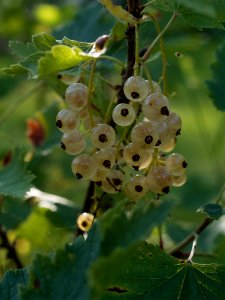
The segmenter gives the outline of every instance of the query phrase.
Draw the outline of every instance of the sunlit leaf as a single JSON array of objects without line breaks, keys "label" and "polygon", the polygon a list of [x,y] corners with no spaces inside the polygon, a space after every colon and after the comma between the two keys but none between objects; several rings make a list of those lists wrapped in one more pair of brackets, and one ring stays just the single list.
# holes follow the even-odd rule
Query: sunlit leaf
[{"label": "sunlit leaf", "polygon": [[51,47],[57,44],[56,39],[54,37],[47,33],[41,33],[32,36],[32,40],[35,45],[39,50],[44,51],[51,49]]}]

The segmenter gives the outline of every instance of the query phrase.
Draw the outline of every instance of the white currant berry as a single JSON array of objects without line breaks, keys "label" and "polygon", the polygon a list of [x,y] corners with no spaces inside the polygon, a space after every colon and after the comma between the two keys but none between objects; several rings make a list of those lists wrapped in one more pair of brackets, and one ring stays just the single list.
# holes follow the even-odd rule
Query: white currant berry
[{"label": "white currant berry", "polygon": [[165,152],[170,152],[175,148],[176,144],[176,138],[172,135],[170,134],[166,136],[162,141],[158,148],[159,148],[160,151]]},{"label": "white currant berry", "polygon": [[93,154],[93,159],[96,161],[98,169],[106,170],[110,170],[113,166],[115,164],[116,154],[116,150],[112,148],[105,148],[107,149],[103,149],[99,150]]},{"label": "white currant berry", "polygon": [[71,110],[67,109],[60,110],[56,117],[56,125],[60,131],[64,133],[68,133],[72,131],[77,128],[79,122],[79,118]]},{"label": "white currant berry", "polygon": [[77,221],[78,228],[83,231],[86,232],[90,230],[94,220],[94,215],[86,212],[82,213],[82,214],[78,216]]},{"label": "white currant berry", "polygon": [[87,86],[81,83],[74,83],[67,88],[65,94],[65,101],[69,108],[74,111],[79,111],[83,109],[87,104],[88,91]]},{"label": "white currant berry", "polygon": [[126,81],[124,85],[124,93],[127,99],[128,99],[134,102],[140,102],[146,98],[149,92],[148,82],[143,78],[139,76],[130,76]]},{"label": "white currant berry", "polygon": [[132,143],[136,145],[138,147],[143,147],[147,149],[153,148],[158,140],[158,134],[154,123],[150,121],[149,122],[145,121],[139,123],[134,126],[131,132],[131,139]]},{"label": "white currant berry", "polygon": [[128,126],[134,122],[136,118],[136,114],[134,109],[131,105],[123,103],[119,103],[114,109],[112,113],[112,118],[115,123],[120,126]]},{"label": "white currant berry", "polygon": [[185,184],[187,180],[187,176],[186,173],[184,173],[178,176],[173,176],[173,186],[178,187],[179,187]]},{"label": "white currant berry", "polygon": [[135,167],[138,167],[142,165],[147,161],[149,157],[149,153],[145,149],[138,147],[132,143],[130,143],[124,148],[123,155],[124,159],[128,165]]},{"label": "white currant berry", "polygon": [[174,176],[179,176],[185,173],[187,167],[187,163],[183,155],[176,153],[172,153],[166,158],[165,163],[166,167],[171,170]]},{"label": "white currant berry", "polygon": [[107,175],[105,179],[105,180],[102,181],[101,187],[103,191],[108,193],[110,194],[114,194],[120,191],[124,180],[124,176],[122,172],[118,170],[110,170],[110,171]]},{"label": "white currant berry", "polygon": [[159,93],[154,93],[150,95],[143,101],[142,108],[144,114],[149,120],[156,121],[163,121],[168,115],[169,117],[169,102],[166,96],[163,95]]},{"label": "white currant berry", "polygon": [[98,165],[97,168],[95,175],[90,178],[91,180],[92,181],[98,183],[100,183],[101,186],[101,182],[106,179],[107,174],[109,173],[110,169],[104,168],[106,169],[98,168]]},{"label": "white currant berry", "polygon": [[108,148],[114,145],[116,137],[116,134],[114,128],[107,124],[97,124],[92,130],[92,135],[91,133],[92,141],[93,143],[96,148],[103,149]]},{"label": "white currant berry", "polygon": [[148,191],[147,180],[146,182],[146,177],[142,175],[136,175],[130,179],[126,186],[125,191],[128,197],[129,197],[132,199],[139,199],[145,196],[145,195]]},{"label": "white currant berry", "polygon": [[182,121],[180,117],[177,113],[173,112],[170,112],[170,115],[166,118],[165,122],[166,122],[168,127],[168,131],[172,134],[177,135],[179,135],[181,130],[182,125]]},{"label": "white currant berry", "polygon": [[81,155],[73,159],[71,166],[72,170],[72,171],[77,178],[79,179],[83,178],[84,179],[88,179],[92,178],[95,174],[97,170],[97,165],[95,161],[90,155],[86,154],[81,154]]},{"label": "white currant berry", "polygon": [[89,113],[87,108],[85,108],[81,110],[78,112],[78,117],[83,120],[84,119],[90,118],[89,117]]},{"label": "white currant berry", "polygon": [[155,122],[156,132],[157,130],[158,135],[158,139],[155,145],[156,146],[160,146],[165,139],[167,138],[168,132],[168,127],[166,122],[162,121],[163,122]]},{"label": "white currant berry", "polygon": [[149,190],[155,193],[160,194],[168,193],[171,186],[172,186],[173,182],[173,176],[171,171],[167,168],[163,166],[158,166],[160,167],[156,167],[150,171],[150,172],[147,176],[147,182]]},{"label": "white currant berry", "polygon": [[[149,94],[158,93],[162,93],[162,91],[160,86],[157,82],[153,81],[152,82],[152,87],[151,86],[149,82],[147,81],[149,80],[146,80],[148,84],[149,89],[148,94],[149,96]],[[153,90],[152,88],[153,87]]]},{"label": "white currant berry", "polygon": [[70,133],[64,133],[61,140],[61,148],[67,152],[68,154],[75,155],[81,153],[84,149],[86,145],[86,144],[85,140],[83,136],[78,130],[75,130]]}]

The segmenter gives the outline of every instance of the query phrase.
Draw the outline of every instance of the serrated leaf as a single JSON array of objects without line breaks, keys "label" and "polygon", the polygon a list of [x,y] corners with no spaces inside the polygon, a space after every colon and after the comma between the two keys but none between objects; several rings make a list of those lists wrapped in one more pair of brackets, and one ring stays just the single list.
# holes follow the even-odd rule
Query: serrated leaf
[{"label": "serrated leaf", "polygon": [[210,96],[212,97],[214,104],[215,105],[217,109],[224,111],[225,109],[225,91],[224,87],[225,77],[225,70],[224,66],[225,62],[225,43],[223,40],[223,42],[219,47],[216,54],[217,58],[217,61],[211,65],[212,73],[212,80],[206,82],[210,92]]},{"label": "serrated leaf", "polygon": [[32,43],[28,43],[26,44],[20,41],[10,41],[9,43],[9,47],[12,53],[17,55],[22,58],[24,58],[39,51],[37,47]]},{"label": "serrated leaf", "polygon": [[103,254],[107,254],[111,251],[117,247],[126,247],[132,243],[136,242],[138,240],[144,239],[148,237],[154,227],[162,223],[168,215],[170,210],[173,205],[171,201],[162,200],[164,201],[155,203],[153,202],[147,205],[143,202],[139,201],[139,202],[135,207],[133,212],[131,216],[127,216],[126,212],[122,203],[113,209],[109,211],[100,219],[100,223],[102,227],[104,234],[101,248]]},{"label": "serrated leaf", "polygon": [[42,51],[45,51],[51,49],[51,47],[57,44],[56,39],[54,37],[47,33],[41,33],[32,36],[32,40],[36,47]]},{"label": "serrated leaf", "polygon": [[36,257],[31,268],[29,286],[21,288],[21,298],[24,300],[60,300],[64,299],[69,300],[90,300],[90,292],[87,285],[86,272],[90,265],[96,258],[99,252],[100,234],[96,225],[89,233],[87,240],[84,240],[83,237],[76,238],[73,244],[67,246],[62,250],[57,251],[54,257],[50,257],[38,255]]},{"label": "serrated leaf", "polygon": [[94,295],[94,299],[102,300],[121,299],[128,300],[132,299],[149,300],[172,300],[177,299],[188,300],[195,299],[202,300],[223,299],[225,292],[225,265],[209,264],[211,265],[203,265],[187,262],[181,262],[174,258],[168,255],[157,247],[143,242],[132,246],[125,250],[121,249],[116,250],[111,256],[105,258],[101,258],[94,263],[89,274],[90,282]]},{"label": "serrated leaf", "polygon": [[122,8],[122,6],[118,5],[114,5],[112,1],[110,0],[100,0],[100,1],[113,16],[120,20],[122,20],[128,22],[130,24],[135,25],[136,23],[136,21],[134,17],[127,11]]},{"label": "serrated leaf", "polygon": [[26,163],[23,162],[23,154],[21,150],[17,149],[16,149],[13,155],[13,158],[11,162],[4,168],[0,171],[0,195],[5,196],[9,196],[13,197],[22,198],[25,194],[30,188],[31,186],[31,182],[34,178],[34,176],[30,172],[26,170]]},{"label": "serrated leaf", "polygon": [[204,29],[205,28],[209,28],[224,29],[224,25],[218,20],[215,18],[210,17],[205,15],[193,12],[186,12],[188,13],[183,13],[181,16],[182,19],[190,25],[200,30]]},{"label": "serrated leaf", "polygon": [[75,46],[80,48],[84,50],[89,49],[93,46],[93,43],[82,42],[74,40],[72,40],[66,37],[62,37],[64,38],[62,40],[58,40],[57,42],[67,45],[71,47],[74,47]]},{"label": "serrated leaf", "polygon": [[213,203],[209,203],[200,207],[197,211],[205,214],[210,218],[215,220],[220,218],[224,213],[223,208],[221,205]]},{"label": "serrated leaf", "polygon": [[20,64],[14,64],[10,65],[10,66],[6,68],[2,68],[2,71],[7,74],[10,75],[16,75],[25,74],[29,73],[29,69],[25,67]]},{"label": "serrated leaf", "polygon": [[51,52],[48,53],[43,57],[39,60],[38,68],[40,76],[41,75],[46,75],[74,67],[82,62],[92,59],[92,57],[83,52],[80,48],[76,47],[71,48],[71,47],[63,45],[56,45],[51,48]]},{"label": "serrated leaf", "polygon": [[0,283],[0,299],[3,300],[20,300],[20,299],[18,295],[18,285],[22,284],[26,284],[27,280],[27,270],[25,269],[20,269],[22,270],[10,271],[6,273],[5,274],[1,282]]},{"label": "serrated leaf", "polygon": [[177,0],[178,5],[179,4],[182,4],[185,8],[190,9],[195,12],[197,12],[210,17],[216,17],[216,13],[215,9],[212,4],[207,3],[207,1],[205,0],[197,0],[193,1],[187,0]]}]

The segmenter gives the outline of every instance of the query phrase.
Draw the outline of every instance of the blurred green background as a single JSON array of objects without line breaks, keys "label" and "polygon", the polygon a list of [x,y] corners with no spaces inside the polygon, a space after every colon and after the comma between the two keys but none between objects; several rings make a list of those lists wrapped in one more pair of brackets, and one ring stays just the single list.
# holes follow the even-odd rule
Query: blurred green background
[{"label": "blurred green background", "polygon": [[[225,39],[225,33],[219,30],[211,30],[199,31],[178,20],[171,27],[165,37],[168,62],[168,80],[172,110],[179,113],[182,118],[183,126],[175,151],[183,154],[188,162],[188,180],[185,186],[173,190],[169,196],[176,204],[167,223],[164,227],[165,242],[168,247],[179,241],[203,219],[202,215],[196,213],[197,208],[206,203],[211,202],[217,195],[225,179],[225,141],[224,137],[225,119],[224,114],[215,108],[209,94],[205,81],[211,78],[210,66],[216,59],[216,50],[221,41]],[[76,183],[70,169],[71,157],[62,152],[59,147],[60,135],[55,128],[55,117],[61,104],[61,97],[49,86],[44,84],[33,92],[37,83],[33,81],[27,81],[25,77],[10,77],[0,73],[0,159],[2,169],[4,159],[17,145],[33,151],[33,147],[27,137],[27,119],[38,119],[45,128],[46,136],[51,146],[40,150],[36,149],[35,155],[28,167],[36,176],[33,184],[39,189],[45,192],[58,195],[69,199],[79,207],[85,196],[87,184]],[[71,39],[92,42],[100,35],[109,33],[114,23],[114,18],[107,14],[97,1],[69,1],[13,0],[2,0],[0,4],[0,67],[6,67],[19,59],[9,52],[8,45],[9,40],[29,41],[32,34],[47,32],[53,34],[56,38],[61,39],[65,36]],[[9,239],[15,242],[18,253],[24,265],[29,264],[35,252],[48,253],[63,245],[66,241],[70,241],[73,236],[74,213],[62,205],[56,206],[55,211],[39,205],[34,207],[31,213],[22,215],[19,210],[14,212],[12,217],[18,219],[16,226],[6,225]],[[217,221],[201,238],[199,244],[200,250],[205,253],[210,253],[218,247],[218,256],[209,257],[215,261],[225,261],[222,254],[224,241],[218,237],[223,237],[225,232],[222,221]],[[149,24],[143,26],[141,34],[141,46],[146,47],[155,34],[155,28]],[[6,258],[6,250],[0,249],[0,276],[14,264]],[[161,70],[161,61],[160,57],[149,64],[153,79],[158,80]],[[125,57],[125,51],[119,42],[115,49],[111,49],[111,53],[121,58]],[[113,77],[117,82],[116,71],[111,64],[106,73],[109,78]],[[161,15],[159,21],[163,24],[168,20],[168,16]],[[153,233],[151,241],[157,242],[157,233]],[[177,51],[182,54],[179,59],[176,55]]]}]

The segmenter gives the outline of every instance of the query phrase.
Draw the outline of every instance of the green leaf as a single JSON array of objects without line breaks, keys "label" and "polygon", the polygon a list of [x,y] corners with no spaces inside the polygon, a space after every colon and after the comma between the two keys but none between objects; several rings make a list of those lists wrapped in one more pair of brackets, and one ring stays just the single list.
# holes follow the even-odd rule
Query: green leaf
[{"label": "green leaf", "polygon": [[225,265],[219,265],[215,264],[203,265],[187,262],[182,262],[168,255],[158,247],[142,242],[125,249],[118,249],[110,256],[105,258],[101,258],[92,265],[89,275],[89,279],[94,295],[94,299],[102,300],[121,299],[128,300],[132,299],[149,300],[172,300],[177,299],[188,300],[195,299],[202,300],[223,299],[225,292]]},{"label": "green leaf", "polygon": [[42,51],[50,50],[52,46],[56,45],[57,43],[55,38],[49,34],[47,33],[41,33],[32,36],[32,40],[36,47]]},{"label": "green leaf", "polygon": [[147,238],[154,227],[162,223],[168,215],[170,210],[173,205],[171,201],[162,200],[164,201],[152,202],[146,205],[146,203],[141,201],[135,206],[134,210],[131,214],[131,216],[127,216],[123,203],[122,203],[104,214],[100,221],[104,235],[102,242],[102,253],[107,255],[111,251],[117,247],[126,247],[135,241]]},{"label": "green leaf", "polygon": [[87,240],[84,240],[81,236],[76,239],[73,244],[68,245],[63,249],[57,251],[54,257],[50,257],[38,255],[36,257],[31,268],[29,283],[27,287],[21,287],[21,298],[24,300],[60,300],[64,299],[69,300],[90,300],[90,292],[87,283],[86,272],[90,265],[96,258],[99,252],[100,236],[97,226],[94,226],[88,236]]},{"label": "green leaf", "polygon": [[125,10],[119,5],[114,5],[112,1],[110,0],[100,0],[100,1],[113,16],[120,20],[126,21],[127,22],[133,25],[137,24],[135,19],[129,12]]},{"label": "green leaf", "polygon": [[29,69],[25,67],[20,64],[14,64],[10,65],[10,66],[6,68],[2,68],[2,71],[7,74],[10,75],[18,75],[25,74],[29,73]]},{"label": "green leaf", "polygon": [[27,280],[27,270],[25,269],[20,269],[22,270],[10,271],[6,273],[5,274],[1,282],[0,283],[0,299],[3,300],[20,300],[20,299],[17,292],[18,288],[18,285],[22,284],[26,284]]},{"label": "green leaf", "polygon": [[89,55],[83,52],[80,48],[76,47],[71,48],[71,47],[63,45],[56,45],[51,48],[51,52],[49,52],[43,57],[39,60],[39,65],[38,67],[40,76],[41,75],[46,75],[74,67],[82,62],[92,59],[93,58]]},{"label": "green leaf", "polygon": [[224,25],[218,20],[215,18],[210,17],[202,14],[191,12],[186,12],[188,13],[183,13],[181,16],[182,19],[190,25],[200,30],[201,30],[204,28],[209,28],[224,29]]},{"label": "green leaf", "polygon": [[215,105],[217,109],[224,111],[225,109],[225,91],[224,87],[225,77],[225,70],[224,66],[225,62],[225,42],[223,41],[221,45],[219,47],[216,54],[217,57],[217,61],[211,65],[212,73],[212,80],[206,82],[210,92],[210,96],[212,97],[214,104]]},{"label": "green leaf", "polygon": [[31,207],[28,202],[27,202],[22,199],[12,198],[8,197],[4,197],[3,204],[2,202],[0,214],[1,225],[2,225],[7,229],[12,229],[16,227],[22,222],[24,222],[27,217],[30,213],[31,211]]},{"label": "green leaf", "polygon": [[12,160],[6,167],[1,170],[0,171],[0,195],[5,196],[9,196],[13,197],[22,198],[29,189],[30,189],[31,185],[31,181],[33,180],[34,176],[30,172],[26,170],[26,163],[24,163],[23,158],[23,153],[20,149],[16,149],[13,155],[13,159]]},{"label": "green leaf", "polygon": [[213,203],[209,203],[207,204],[206,204],[200,207],[197,211],[198,212],[200,212],[206,214],[209,218],[214,219],[215,219],[215,220],[220,218],[224,213],[223,211],[223,207],[221,205]]},{"label": "green leaf", "polygon": [[9,43],[9,47],[12,53],[19,56],[19,57],[24,58],[33,54],[39,51],[37,47],[32,43],[30,43],[24,44],[23,42],[19,41],[10,41]]},{"label": "green leaf", "polygon": [[64,39],[56,41],[59,43],[63,43],[61,44],[67,45],[71,47],[78,47],[84,50],[90,49],[93,45],[93,43],[82,42],[74,40],[72,40],[66,37],[64,37],[62,38]]},{"label": "green leaf", "polygon": [[193,1],[187,0],[177,0],[178,5],[179,4],[182,4],[185,8],[190,9],[194,12],[198,12],[198,13],[211,17],[215,17],[216,19],[216,12],[214,7],[213,4],[208,4],[206,0],[197,0]]}]

